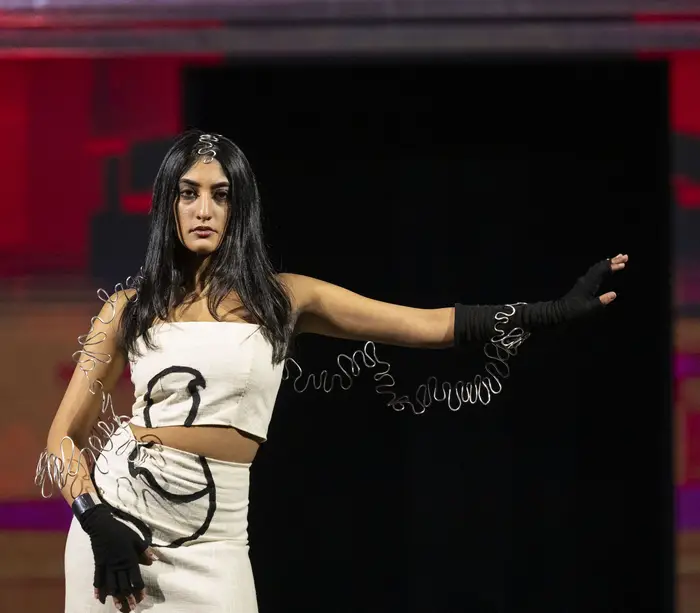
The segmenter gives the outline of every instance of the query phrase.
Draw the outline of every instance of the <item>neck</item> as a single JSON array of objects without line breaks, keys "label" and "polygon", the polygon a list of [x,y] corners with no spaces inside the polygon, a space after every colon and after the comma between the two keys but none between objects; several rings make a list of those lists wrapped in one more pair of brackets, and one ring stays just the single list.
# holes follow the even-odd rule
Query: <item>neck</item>
[{"label": "neck", "polygon": [[201,296],[205,294],[208,284],[207,273],[210,263],[210,256],[205,256],[194,255],[189,260],[185,268],[186,284],[186,292]]}]

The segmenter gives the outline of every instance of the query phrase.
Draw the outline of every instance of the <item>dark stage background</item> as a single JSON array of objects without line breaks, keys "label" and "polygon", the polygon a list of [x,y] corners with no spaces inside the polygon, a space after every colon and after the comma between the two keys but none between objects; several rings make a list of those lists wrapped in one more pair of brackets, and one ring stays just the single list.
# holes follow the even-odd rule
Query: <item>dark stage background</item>
[{"label": "dark stage background", "polygon": [[[394,412],[374,390],[371,369],[363,371],[349,391],[295,393],[284,383],[268,440],[254,466],[250,518],[251,550],[262,612],[516,612],[671,611],[673,534],[670,427],[670,277],[667,73],[663,63],[596,59],[558,62],[424,62],[420,64],[337,62],[217,66],[192,70],[184,81],[186,124],[229,135],[247,153],[259,179],[273,255],[283,270],[320,277],[371,297],[420,307],[551,299],[562,295],[591,263],[622,251],[632,254],[629,269],[612,283],[620,298],[601,319],[532,336],[514,359],[505,391],[487,406],[464,407],[456,412],[436,403],[422,415]],[[452,383],[484,372],[480,346],[460,357],[451,351],[421,351],[378,346],[379,357],[390,361],[401,393],[410,393],[431,374]],[[360,344],[308,336],[298,342],[297,359],[308,373],[335,368],[335,355],[361,348]]]}]

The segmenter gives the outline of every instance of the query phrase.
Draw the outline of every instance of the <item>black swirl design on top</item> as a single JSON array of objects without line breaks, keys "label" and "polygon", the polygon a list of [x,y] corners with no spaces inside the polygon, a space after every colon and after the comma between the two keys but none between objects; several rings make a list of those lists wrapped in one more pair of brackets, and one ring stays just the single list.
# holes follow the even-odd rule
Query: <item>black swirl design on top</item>
[{"label": "black swirl design on top", "polygon": [[158,373],[147,383],[147,390],[144,396],[146,403],[144,410],[144,420],[146,427],[153,428],[150,413],[151,408],[154,402],[151,396],[155,385],[163,378],[168,375],[176,373],[187,373],[192,375],[193,379],[188,383],[187,387],[192,399],[192,405],[188,415],[183,425],[187,427],[192,426],[199,410],[201,399],[199,392],[199,388],[206,388],[206,381],[201,372],[191,367],[174,365],[169,367]]}]

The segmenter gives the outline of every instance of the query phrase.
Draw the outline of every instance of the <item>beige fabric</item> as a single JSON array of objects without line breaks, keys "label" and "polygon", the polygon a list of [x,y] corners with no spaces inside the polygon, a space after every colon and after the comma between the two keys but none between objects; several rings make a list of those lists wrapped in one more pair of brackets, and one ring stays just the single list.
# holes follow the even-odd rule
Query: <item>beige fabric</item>
[{"label": "beige fabric", "polygon": [[132,421],[136,426],[151,427],[195,425],[215,425],[236,427],[265,441],[283,372],[283,364],[272,365],[272,346],[265,340],[258,325],[235,322],[176,322],[157,324],[151,331],[156,350],[146,349],[141,338],[139,342],[141,357],[134,357],[129,363],[136,396],[132,411]]},{"label": "beige fabric", "polygon": [[[96,471],[94,479],[101,497],[125,523],[152,543],[160,559],[151,566],[140,566],[148,595],[138,607],[137,611],[160,613],[257,613],[255,586],[248,554],[247,521],[250,465],[214,460],[159,445],[148,446],[138,444],[126,426],[113,435],[99,465],[104,473]],[[94,599],[92,586],[94,565],[89,539],[74,519],[69,532],[65,552],[66,586],[65,613],[112,613],[116,610],[110,600],[104,605]]]}]

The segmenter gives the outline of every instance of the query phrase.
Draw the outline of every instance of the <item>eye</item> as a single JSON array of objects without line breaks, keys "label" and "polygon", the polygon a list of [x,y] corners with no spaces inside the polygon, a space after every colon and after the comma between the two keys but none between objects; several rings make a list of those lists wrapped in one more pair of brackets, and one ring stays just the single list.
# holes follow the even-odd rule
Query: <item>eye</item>
[{"label": "eye", "polygon": [[220,202],[227,202],[229,197],[229,195],[228,191],[224,190],[220,190],[215,193],[215,199]]},{"label": "eye", "polygon": [[187,201],[196,199],[197,195],[192,189],[184,189],[180,191],[180,195],[181,199]]}]

